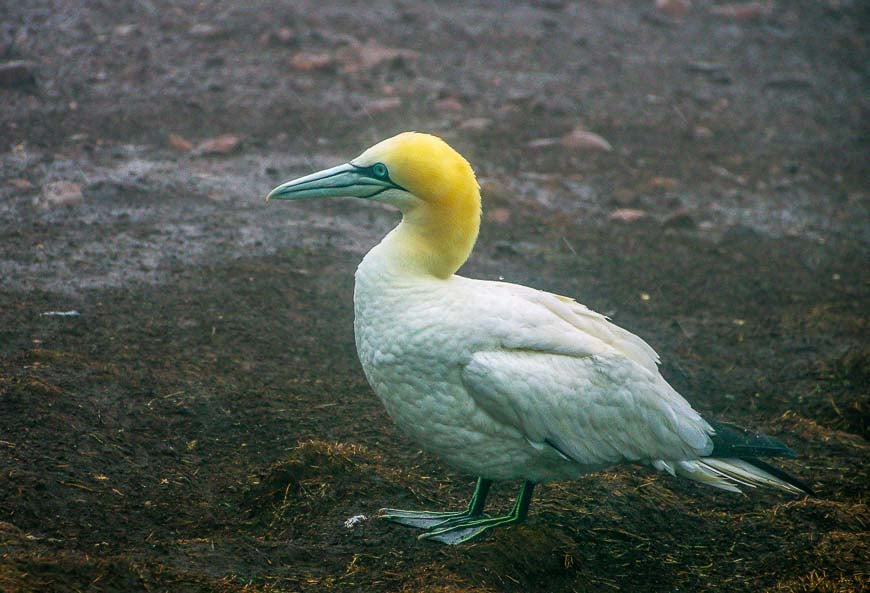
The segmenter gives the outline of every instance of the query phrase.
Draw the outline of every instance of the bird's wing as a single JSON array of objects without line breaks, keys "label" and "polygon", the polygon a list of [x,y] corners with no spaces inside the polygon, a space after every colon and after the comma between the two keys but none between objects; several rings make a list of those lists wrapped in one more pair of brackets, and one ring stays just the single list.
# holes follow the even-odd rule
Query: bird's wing
[{"label": "bird's wing", "polygon": [[[570,298],[511,283],[489,282],[490,288],[499,293],[511,296],[520,315],[528,315],[534,308],[539,309],[531,315],[536,318],[553,316],[547,324],[546,319],[541,328],[546,334],[537,337],[546,341],[553,333],[560,334],[564,340],[586,343],[591,340],[600,343],[592,345],[593,349],[604,346],[612,348],[634,362],[653,372],[657,372],[659,357],[653,348],[638,336],[614,324],[605,316],[592,310]],[[573,328],[576,333],[555,328],[556,320],[560,320]],[[534,340],[534,337],[527,335],[525,339]],[[539,324],[540,319],[534,319]]]},{"label": "bird's wing", "polygon": [[529,442],[538,447],[550,446],[566,457],[591,468],[627,461],[684,460],[709,454],[712,449],[711,428],[658,373],[651,373],[617,353],[580,357],[529,350],[493,350],[476,352],[462,370],[462,380],[468,392],[478,405],[496,421],[519,430]]},{"label": "bird's wing", "polygon": [[518,429],[535,445],[549,445],[581,464],[601,466],[622,461],[693,459],[711,452],[713,430],[693,408],[659,375],[656,352],[641,339],[573,300],[522,286],[503,283],[488,283],[478,287],[477,294],[488,294],[486,315],[478,315],[489,322],[486,333],[496,340],[471,352],[462,370],[463,383],[478,405],[496,420]]},{"label": "bird's wing", "polygon": [[547,293],[543,293],[542,299],[547,307],[555,313],[582,331],[594,335],[623,354],[628,358],[647,369],[657,372],[659,357],[653,348],[638,336],[610,322],[608,318],[567,297]]}]

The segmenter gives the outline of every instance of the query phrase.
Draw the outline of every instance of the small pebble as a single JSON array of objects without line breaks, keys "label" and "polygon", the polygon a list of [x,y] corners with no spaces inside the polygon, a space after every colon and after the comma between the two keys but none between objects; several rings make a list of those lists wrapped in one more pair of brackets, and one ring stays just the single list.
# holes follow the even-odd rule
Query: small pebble
[{"label": "small pebble", "polygon": [[671,191],[675,189],[679,186],[679,181],[673,178],[656,176],[651,179],[649,183],[651,188],[658,190]]},{"label": "small pebble", "polygon": [[459,129],[466,131],[477,132],[481,132],[490,128],[493,123],[491,119],[482,117],[480,118],[472,118],[465,120],[459,124]]},{"label": "small pebble", "polygon": [[503,224],[508,222],[510,218],[511,214],[510,209],[506,208],[495,208],[488,211],[486,217],[487,221],[491,221],[499,224]]},{"label": "small pebble", "polygon": [[683,17],[691,8],[691,0],[656,0],[655,7],[658,12],[671,17]]},{"label": "small pebble", "polygon": [[115,27],[113,31],[116,36],[121,37],[126,37],[137,31],[137,24],[123,24]]},{"label": "small pebble", "polygon": [[600,135],[591,132],[578,127],[560,139],[560,143],[566,148],[578,150],[586,150],[612,152],[612,147],[610,143]]},{"label": "small pebble", "polygon": [[758,2],[748,2],[744,3],[738,3],[715,5],[710,10],[711,14],[724,18],[741,21],[757,20],[766,15],[769,11],[768,7]]},{"label": "small pebble", "polygon": [[173,133],[169,135],[167,141],[169,146],[174,150],[181,152],[188,152],[193,149],[193,144],[189,141],[183,137],[177,134]]},{"label": "small pebble", "polygon": [[700,140],[704,140],[712,138],[713,134],[712,130],[704,126],[695,126],[692,134],[695,139]]},{"label": "small pebble", "polygon": [[447,97],[436,102],[435,105],[436,110],[443,112],[460,112],[463,108],[462,104],[456,99],[452,97]]},{"label": "small pebble", "polygon": [[336,59],[332,54],[326,53],[321,53],[299,52],[290,58],[290,67],[296,70],[305,72],[334,69],[336,65]]},{"label": "small pebble", "polygon": [[646,217],[647,213],[643,210],[631,208],[621,208],[611,212],[609,215],[609,219],[625,222],[633,222]]},{"label": "small pebble", "polygon": [[197,23],[190,28],[189,33],[192,37],[203,39],[215,39],[223,36],[227,33],[225,30],[215,25],[204,23]]},{"label": "small pebble", "polygon": [[82,189],[80,184],[69,181],[58,181],[43,185],[43,191],[41,197],[37,198],[36,203],[43,208],[46,209],[56,206],[67,206],[76,204],[82,202],[83,198]]},{"label": "small pebble", "polygon": [[241,139],[237,136],[230,134],[226,134],[203,141],[197,148],[198,153],[204,155],[227,155],[237,150],[241,144]]}]

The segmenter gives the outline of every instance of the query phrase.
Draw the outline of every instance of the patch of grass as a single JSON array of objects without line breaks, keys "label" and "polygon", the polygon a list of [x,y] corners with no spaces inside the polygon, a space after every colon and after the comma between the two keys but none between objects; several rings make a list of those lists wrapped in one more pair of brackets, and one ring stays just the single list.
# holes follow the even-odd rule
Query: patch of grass
[{"label": "patch of grass", "polygon": [[824,570],[813,570],[808,573],[795,578],[780,582],[773,587],[766,589],[764,593],[855,593],[866,590],[870,584],[866,574],[829,576]]}]

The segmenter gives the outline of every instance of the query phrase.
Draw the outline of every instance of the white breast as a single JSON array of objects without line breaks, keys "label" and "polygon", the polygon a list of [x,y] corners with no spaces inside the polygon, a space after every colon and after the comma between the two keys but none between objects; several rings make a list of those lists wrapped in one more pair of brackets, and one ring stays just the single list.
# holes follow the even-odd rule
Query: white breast
[{"label": "white breast", "polygon": [[523,451],[533,450],[517,430],[497,423],[475,403],[462,384],[461,371],[470,362],[472,351],[493,340],[480,331],[475,335],[467,317],[468,303],[463,301],[463,290],[455,279],[414,278],[395,273],[369,254],[357,270],[354,296],[355,312],[354,328],[357,350],[366,377],[393,420],[406,434],[426,450],[443,458],[454,467],[471,474],[503,479],[516,477],[516,462],[525,456]]}]

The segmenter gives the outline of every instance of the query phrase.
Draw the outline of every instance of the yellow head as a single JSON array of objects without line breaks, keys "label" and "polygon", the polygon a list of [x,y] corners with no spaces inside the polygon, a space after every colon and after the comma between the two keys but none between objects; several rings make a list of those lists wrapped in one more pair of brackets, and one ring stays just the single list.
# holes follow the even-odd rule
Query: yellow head
[{"label": "yellow head", "polygon": [[450,276],[463,264],[472,250],[479,228],[481,204],[477,181],[468,162],[440,138],[428,134],[405,132],[374,145],[349,163],[282,184],[269,194],[269,198],[293,199],[332,196],[352,196],[380,201],[397,207],[403,212],[403,221],[398,230],[402,241],[400,245],[409,262],[424,272],[443,278]]}]

